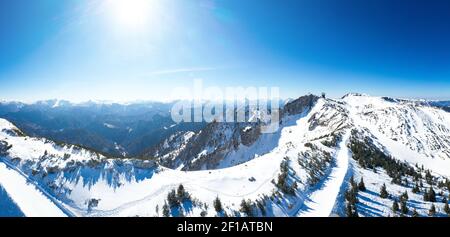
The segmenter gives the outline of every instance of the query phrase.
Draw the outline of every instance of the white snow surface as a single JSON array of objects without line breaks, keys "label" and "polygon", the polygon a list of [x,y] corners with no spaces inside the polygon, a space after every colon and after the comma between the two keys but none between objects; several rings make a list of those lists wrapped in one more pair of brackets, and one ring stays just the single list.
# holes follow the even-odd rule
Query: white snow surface
[{"label": "white snow surface", "polygon": [[340,143],[339,148],[340,149],[336,157],[336,167],[333,168],[327,180],[326,179],[321,188],[311,194],[304,203],[303,211],[301,210],[298,214],[298,216],[303,217],[327,217],[331,215],[335,204],[335,201],[340,191],[345,179],[348,169],[351,155],[348,146],[347,148],[347,143],[350,136],[350,132],[347,132]]},{"label": "white snow surface", "polygon": [[[182,184],[193,197],[210,206],[207,212],[208,216],[218,215],[211,206],[213,201],[218,195],[228,214],[239,211],[239,205],[243,199],[255,200],[270,196],[277,192],[277,188],[271,181],[277,179],[283,159],[289,158],[289,177],[299,182],[295,197],[283,195],[280,202],[266,202],[266,209],[269,216],[327,216],[331,215],[350,171],[369,179],[367,186],[376,193],[380,182],[390,182],[390,178],[363,170],[352,162],[347,144],[351,128],[365,129],[392,157],[409,163],[423,165],[438,174],[450,177],[450,114],[442,110],[406,102],[392,102],[379,97],[372,97],[365,95],[349,95],[340,100],[320,99],[312,109],[303,114],[283,118],[283,125],[278,133],[261,136],[251,147],[242,146],[222,160],[223,169],[195,171],[186,171],[174,170],[163,167],[141,168],[134,166],[136,161],[130,160],[119,161],[97,156],[89,151],[68,146],[61,147],[44,139],[16,136],[6,133],[7,130],[15,129],[14,125],[0,118],[0,139],[12,145],[7,159],[20,158],[17,168],[24,170],[24,175],[30,175],[30,164],[37,163],[44,169],[55,167],[59,168],[58,172],[38,183],[27,183],[24,176],[0,163],[0,183],[26,215],[65,215],[52,202],[33,185],[45,187],[50,183],[58,188],[52,194],[73,214],[83,216],[160,216],[168,192]],[[300,154],[312,151],[305,144],[312,144],[317,151],[331,153],[333,162],[318,185],[308,185],[308,170],[299,165],[298,159],[308,159]],[[326,136],[337,132],[342,133],[342,138],[337,148],[325,147],[321,142]],[[390,203],[380,201],[376,210],[366,215],[387,215]],[[46,204],[48,212],[33,211],[29,206],[29,201],[37,199],[43,208]],[[203,208],[190,207],[185,215],[198,217]],[[93,199],[99,200],[98,205],[88,211],[87,202]],[[86,166],[85,162],[94,161],[100,162],[99,166]],[[78,168],[65,170],[77,162],[82,163]],[[188,141],[193,133],[187,133],[183,141]],[[45,152],[55,157],[42,159]],[[373,199],[377,196],[369,193],[364,195]],[[374,206],[363,198],[362,203]],[[29,197],[22,193],[31,193]],[[400,188],[388,186],[395,190]]]},{"label": "white snow surface", "polygon": [[11,198],[19,207],[26,217],[62,217],[66,216],[47,196],[33,184],[28,181],[26,177],[23,176],[18,172],[14,170],[7,167],[5,163],[0,162],[0,185],[4,187],[4,188]]}]

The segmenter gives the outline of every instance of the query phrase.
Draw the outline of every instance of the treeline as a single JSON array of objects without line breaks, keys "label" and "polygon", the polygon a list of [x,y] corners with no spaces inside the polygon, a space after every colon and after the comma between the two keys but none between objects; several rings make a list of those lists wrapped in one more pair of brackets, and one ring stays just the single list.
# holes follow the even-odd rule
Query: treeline
[{"label": "treeline", "polygon": [[398,161],[387,155],[371,144],[367,137],[363,143],[357,139],[351,139],[350,149],[351,149],[353,155],[353,159],[357,161],[360,166],[365,169],[372,169],[375,173],[377,168],[383,168],[386,172],[392,179],[392,182],[396,184],[403,185],[403,184],[407,185],[407,181],[403,180],[403,177],[407,175],[414,177],[415,180],[422,178],[422,175],[414,169],[414,167],[408,165],[407,163]]},{"label": "treeline", "polygon": [[[370,138],[366,138],[362,141],[354,137],[354,132],[349,146],[353,155],[353,158],[362,168],[371,170],[376,173],[378,168],[384,169],[388,176],[392,178],[391,183],[408,187],[412,187],[412,193],[417,194],[422,193],[424,201],[432,203],[428,213],[429,216],[435,216],[437,212],[434,203],[438,201],[438,196],[442,196],[442,203],[444,203],[444,207],[443,211],[450,216],[450,209],[448,206],[448,200],[444,195],[443,191],[436,193],[435,188],[446,189],[450,192],[450,181],[447,179],[443,180],[439,180],[430,173],[432,172],[416,165],[415,167],[410,165],[405,162],[401,162],[387,155],[374,145]],[[409,198],[407,190],[398,197],[391,196],[388,191],[384,183],[379,192],[379,196],[384,199],[393,198],[392,211],[402,216],[409,214],[414,217],[418,215],[417,210],[410,211],[407,204]],[[346,201],[348,202],[347,207],[347,216],[358,216],[356,204],[358,203],[357,195],[358,191],[362,191],[358,186],[365,187],[362,178],[360,184],[356,184],[352,177],[350,181],[351,187],[345,194]],[[426,189],[424,186],[424,181],[429,185]]]},{"label": "treeline", "polygon": [[295,181],[291,184],[290,185],[288,181],[289,169],[288,161],[289,162],[288,158],[285,157],[281,163],[280,166],[280,173],[275,184],[280,190],[282,192],[289,195],[294,195],[297,188],[297,184]]}]

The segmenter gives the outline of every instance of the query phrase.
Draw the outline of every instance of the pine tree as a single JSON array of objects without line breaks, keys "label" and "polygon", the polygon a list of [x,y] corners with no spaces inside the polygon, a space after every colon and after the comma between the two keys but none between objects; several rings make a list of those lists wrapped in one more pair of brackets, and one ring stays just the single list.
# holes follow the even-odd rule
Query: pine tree
[{"label": "pine tree", "polygon": [[356,205],[351,205],[353,204],[349,203],[347,205],[346,211],[347,217],[359,217]]},{"label": "pine tree", "polygon": [[350,179],[350,183],[352,188],[355,187],[356,187],[356,182],[354,180],[354,176],[352,175]]},{"label": "pine tree", "polygon": [[400,200],[402,201],[406,201],[409,200],[408,192],[406,191],[400,196]]},{"label": "pine tree", "polygon": [[428,192],[428,201],[432,202],[436,202],[436,194],[433,188],[431,186]]},{"label": "pine tree", "polygon": [[178,200],[175,189],[174,189],[169,192],[167,197],[168,203],[171,208],[176,207],[180,204],[179,202],[179,198]]},{"label": "pine tree", "polygon": [[363,178],[362,177],[358,185],[358,187],[359,191],[363,191],[362,192],[366,191],[366,189]]},{"label": "pine tree", "polygon": [[351,189],[346,191],[345,193],[345,197],[348,202],[353,205],[357,203],[358,201],[356,189],[352,189],[354,188]]},{"label": "pine tree", "polygon": [[220,200],[218,196],[217,196],[213,203],[214,207],[217,213],[218,212],[222,212],[223,210],[223,208]]},{"label": "pine tree", "polygon": [[189,199],[189,195],[187,191],[185,190],[183,185],[181,184],[180,184],[177,190],[177,197],[180,203],[181,202],[182,202],[188,199]]},{"label": "pine tree", "polygon": [[165,202],[163,206],[163,216],[165,217],[169,217],[170,215],[170,210],[168,204]]},{"label": "pine tree", "polygon": [[406,200],[402,200],[401,203],[401,211],[403,214],[407,214],[409,210],[408,209]]},{"label": "pine tree", "polygon": [[405,178],[404,180],[404,184],[407,188],[409,186],[409,182],[407,178]]},{"label": "pine tree", "polygon": [[251,201],[246,201],[244,198],[241,203],[241,206],[240,211],[244,213],[249,217],[253,216],[252,209]]},{"label": "pine tree", "polygon": [[392,209],[395,213],[399,211],[399,205],[397,201],[398,200],[394,200],[393,204]]},{"label": "pine tree", "polygon": [[295,180],[292,186],[292,190],[295,191],[298,189],[298,185],[296,181]]},{"label": "pine tree", "polygon": [[353,216],[353,212],[352,205],[349,203],[347,203],[346,212],[347,217],[351,217]]},{"label": "pine tree", "polygon": [[433,181],[433,177],[428,169],[426,172],[425,178],[428,184],[432,185]]},{"label": "pine tree", "polygon": [[449,204],[446,202],[444,206],[444,211],[449,217],[450,215],[450,211]]},{"label": "pine tree", "polygon": [[353,217],[359,217],[359,216],[356,204],[354,206],[353,204],[354,211],[353,209],[354,213],[353,211]]},{"label": "pine tree", "polygon": [[384,199],[387,198],[388,198],[389,194],[387,191],[386,186],[384,183],[380,191],[380,197]]},{"label": "pine tree", "polygon": [[429,211],[429,216],[435,216],[436,212],[436,208],[434,204],[433,203]]},{"label": "pine tree", "polygon": [[412,188],[412,192],[416,194],[420,192],[420,189],[418,184],[416,183],[413,189]]},{"label": "pine tree", "polygon": [[423,200],[425,201],[429,201],[429,195],[427,190],[425,190],[423,196]]}]

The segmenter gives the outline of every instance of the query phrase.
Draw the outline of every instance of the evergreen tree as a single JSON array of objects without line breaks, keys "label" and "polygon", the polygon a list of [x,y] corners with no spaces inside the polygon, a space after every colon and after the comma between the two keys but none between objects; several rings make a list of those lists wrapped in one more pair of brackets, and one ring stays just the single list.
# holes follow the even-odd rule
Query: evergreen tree
[{"label": "evergreen tree", "polygon": [[398,200],[394,200],[393,204],[392,209],[395,213],[399,211],[399,205],[397,201]]},{"label": "evergreen tree", "polygon": [[431,171],[427,170],[425,176],[425,178],[428,184],[432,185],[433,177],[430,172]]},{"label": "evergreen tree", "polygon": [[436,212],[436,208],[434,204],[433,203],[429,211],[429,216],[435,216]]},{"label": "evergreen tree", "polygon": [[404,186],[408,187],[409,186],[409,182],[407,178],[405,178],[404,181]]},{"label": "evergreen tree", "polygon": [[449,204],[446,202],[444,206],[444,211],[449,217],[450,215],[450,211]]},{"label": "evergreen tree", "polygon": [[213,203],[214,207],[216,211],[217,212],[222,212],[223,210],[222,204],[218,196],[217,196]]},{"label": "evergreen tree", "polygon": [[408,192],[406,191],[400,196],[400,200],[402,201],[406,201],[409,200]]},{"label": "evergreen tree", "polygon": [[402,200],[401,203],[401,210],[402,214],[407,214],[409,210],[408,209],[406,200]]},{"label": "evergreen tree", "polygon": [[347,203],[347,206],[346,211],[347,217],[359,217],[356,205],[350,204],[352,203]]},{"label": "evergreen tree", "polygon": [[354,182],[354,177],[352,174],[350,181],[350,182],[352,189],[357,189],[357,185],[355,181]]},{"label": "evergreen tree", "polygon": [[170,215],[170,210],[168,204],[165,202],[163,206],[163,216],[165,217],[169,217]]},{"label": "evergreen tree", "polygon": [[388,198],[389,194],[387,191],[386,186],[384,183],[380,191],[380,197],[384,199],[387,198]]},{"label": "evergreen tree", "polygon": [[351,217],[353,216],[353,212],[352,205],[349,203],[347,203],[346,209],[346,213],[347,217]]},{"label": "evergreen tree", "polygon": [[423,200],[425,201],[429,201],[429,195],[427,190],[425,190],[423,196]]},{"label": "evergreen tree", "polygon": [[189,199],[189,193],[185,190],[183,185],[181,184],[180,184],[177,190],[177,197],[179,201],[179,202],[183,202]]},{"label": "evergreen tree", "polygon": [[351,189],[346,191],[345,193],[345,197],[348,202],[353,205],[357,203],[358,202],[356,189],[352,189],[354,188]]},{"label": "evergreen tree", "polygon": [[428,201],[432,202],[436,202],[436,194],[433,188],[431,187],[430,186],[428,193]]},{"label": "evergreen tree", "polygon": [[292,190],[295,191],[298,189],[298,185],[296,181],[295,180],[292,186]]},{"label": "evergreen tree", "polygon": [[241,206],[240,211],[244,213],[249,217],[253,216],[252,209],[252,205],[250,200],[248,201],[247,202],[244,198],[241,203]]},{"label": "evergreen tree", "polygon": [[359,191],[363,191],[362,192],[366,191],[366,189],[363,178],[362,177],[358,185],[358,187]]},{"label": "evergreen tree", "polygon": [[176,207],[180,204],[178,199],[177,196],[175,189],[174,189],[169,192],[167,197],[168,203],[171,208]]},{"label": "evergreen tree", "polygon": [[356,204],[354,205],[353,206],[354,210],[353,214],[354,212],[353,217],[359,217],[359,216]]},{"label": "evergreen tree", "polygon": [[412,188],[412,192],[416,194],[420,192],[420,189],[418,184],[416,183],[413,189]]}]

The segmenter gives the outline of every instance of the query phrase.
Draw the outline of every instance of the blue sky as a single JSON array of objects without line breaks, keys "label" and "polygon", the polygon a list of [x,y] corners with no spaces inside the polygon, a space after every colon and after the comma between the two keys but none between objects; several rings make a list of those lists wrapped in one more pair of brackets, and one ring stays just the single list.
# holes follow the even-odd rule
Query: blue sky
[{"label": "blue sky", "polygon": [[2,0],[0,6],[0,99],[29,101],[54,98],[82,101],[92,99],[115,100],[134,100],[141,99],[164,100],[175,86],[192,86],[194,79],[201,78],[206,86],[279,86],[283,97],[296,97],[306,93],[326,92],[330,96],[339,97],[348,92],[360,92],[375,95],[440,99],[450,99],[450,1],[376,0],[287,0],[282,1],[260,0],[44,0],[37,1],[21,0]]}]

